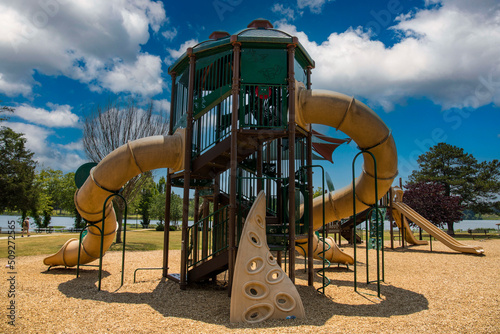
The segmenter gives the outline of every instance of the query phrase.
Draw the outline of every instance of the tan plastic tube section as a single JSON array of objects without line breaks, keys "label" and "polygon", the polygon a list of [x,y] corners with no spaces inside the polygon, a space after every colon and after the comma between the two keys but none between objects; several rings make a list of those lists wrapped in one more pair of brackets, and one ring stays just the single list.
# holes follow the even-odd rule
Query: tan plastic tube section
[{"label": "tan plastic tube section", "polygon": [[[117,191],[134,176],[147,171],[160,168],[170,168],[174,170],[179,170],[183,168],[184,137],[184,130],[180,130],[171,136],[156,136],[148,137],[127,143],[109,154],[91,171],[90,175],[84,184],[75,194],[75,204],[82,217],[90,222],[94,222],[102,220],[104,200],[112,193],[109,191]],[[79,244],[78,239],[69,239],[57,253],[44,259],[44,264],[51,266],[62,265],[70,267],[77,265]],[[80,264],[88,263],[99,258],[101,239],[100,231],[95,227],[89,227],[88,233],[83,239],[80,254]],[[113,241],[117,227],[116,217],[111,201],[109,201],[106,210],[104,229],[103,255]],[[102,222],[95,224],[101,229]]]},{"label": "tan plastic tube section", "polygon": [[[367,106],[351,97],[335,92],[323,90],[307,90],[302,87],[297,87],[296,112],[297,123],[303,127],[313,124],[327,125],[343,132],[355,141],[360,149],[365,149],[372,153],[376,159],[378,192],[375,196],[375,167],[370,154],[363,153],[363,170],[360,176],[355,180],[356,196],[356,213],[366,209],[369,205],[373,204],[387,192],[397,174],[397,152],[395,143],[390,130],[380,118]],[[325,204],[325,219],[327,223],[345,218],[353,215],[353,190],[351,184],[329,194]],[[322,228],[322,210],[323,204],[322,197],[316,197],[313,202],[313,225],[315,230]],[[308,240],[296,240],[302,243]],[[308,249],[306,244],[303,248]]]},{"label": "tan plastic tube section", "polygon": [[[352,256],[342,251],[337,245],[332,237],[326,237],[325,251],[326,249],[325,255],[322,255],[323,249],[323,242],[315,233],[313,236],[313,257],[317,259],[325,258],[331,263],[337,263],[347,265],[354,264],[354,260]],[[307,256],[307,242],[305,243],[306,248],[303,248],[296,246],[298,253],[304,256]]]}]

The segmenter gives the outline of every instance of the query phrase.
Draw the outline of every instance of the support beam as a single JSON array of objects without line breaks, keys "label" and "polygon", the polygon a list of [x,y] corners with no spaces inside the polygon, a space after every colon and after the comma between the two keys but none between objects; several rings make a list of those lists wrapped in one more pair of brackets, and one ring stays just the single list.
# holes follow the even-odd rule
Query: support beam
[{"label": "support beam", "polygon": [[[312,211],[313,203],[313,176],[312,167],[307,168],[307,184],[309,196],[308,195],[309,207],[308,218],[309,222],[308,229],[308,256],[307,260],[308,266],[308,286],[313,286],[314,278],[313,240],[314,229],[313,224],[313,209]],[[307,139],[307,165],[312,166],[312,132],[309,132]]]},{"label": "support beam", "polygon": [[189,60],[189,76],[188,99],[186,135],[186,139],[184,157],[184,176],[183,207],[182,230],[181,255],[180,282],[180,289],[185,290],[187,286],[187,270],[188,248],[188,230],[189,208],[189,198],[191,175],[191,155],[193,131],[193,111],[194,87],[196,59],[192,48],[188,48],[187,53]]},{"label": "support beam", "polygon": [[[168,272],[169,243],[170,221],[171,193],[171,178],[170,173],[167,173],[166,183],[165,190],[166,194],[165,205],[165,221],[164,232],[163,255],[163,267],[162,276],[167,278]],[[171,103],[169,125],[168,135],[173,135],[173,120],[175,111],[176,87],[176,72],[171,72],[172,83],[171,96]]]},{"label": "support beam", "polygon": [[295,36],[293,43],[287,46],[288,52],[288,89],[289,97],[288,101],[289,109],[289,124],[288,122],[289,140],[289,269],[289,276],[292,282],[295,283],[295,132],[296,128],[295,115],[295,85],[294,64],[295,48],[298,41]]},{"label": "support beam", "polygon": [[233,44],[233,69],[232,92],[232,112],[231,127],[230,170],[230,213],[228,231],[228,247],[228,290],[230,295],[231,292],[236,255],[236,216],[237,210],[236,193],[237,189],[236,185],[237,181],[237,158],[238,154],[237,141],[238,130],[237,132],[238,122],[239,96],[240,76],[239,78],[240,66],[240,58],[241,44],[237,40],[237,36],[232,36],[231,41]]}]

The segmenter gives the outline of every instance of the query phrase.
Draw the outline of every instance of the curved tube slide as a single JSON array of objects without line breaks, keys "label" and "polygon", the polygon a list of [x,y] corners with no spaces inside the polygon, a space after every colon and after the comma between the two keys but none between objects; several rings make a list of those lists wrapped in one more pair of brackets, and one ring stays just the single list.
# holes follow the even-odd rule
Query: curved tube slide
[{"label": "curved tube slide", "polygon": [[[320,90],[307,90],[302,87],[297,87],[296,111],[297,123],[306,128],[311,124],[320,124],[329,126],[342,131],[354,140],[360,149],[369,151],[375,156],[377,167],[377,187],[378,192],[375,196],[375,167],[370,154],[364,153],[363,172],[355,181],[356,195],[356,209],[357,213],[366,209],[369,205],[373,204],[387,192],[397,174],[397,150],[391,132],[382,120],[366,105],[346,95],[330,91]],[[353,193],[352,184],[330,193],[328,202],[325,202],[325,221],[329,222],[342,219],[353,215]],[[322,197],[316,197],[313,202],[313,225],[315,230],[321,228],[323,223],[322,209],[323,205]],[[307,239],[297,241],[303,244]],[[307,251],[307,242],[304,247]]]},{"label": "curved tube slide", "polygon": [[[75,193],[75,204],[82,217],[88,221],[98,223],[88,228],[88,233],[83,239],[80,254],[80,264],[89,263],[99,258],[101,239],[100,230],[94,226],[102,227],[103,204],[105,200],[111,193],[120,189],[125,183],[138,174],[151,170],[161,168],[170,168],[174,170],[179,170],[183,168],[184,137],[184,130],[180,130],[171,136],[154,136],[144,138],[127,143],[109,154],[91,171],[90,175],[82,187]],[[78,261],[78,252],[79,244],[78,239],[69,239],[57,253],[44,259],[44,264],[51,266],[62,265],[70,267],[76,265]],[[117,227],[116,217],[111,200],[109,201],[106,208],[104,228],[103,255],[113,241]]]},{"label": "curved tube slide", "polygon": [[[319,239],[315,233],[313,236],[313,257],[317,259],[325,258],[331,263],[338,263],[347,265],[354,264],[354,260],[352,256],[342,251],[337,245],[332,237],[326,237],[326,243],[325,248],[327,250],[324,256],[320,254],[323,250],[323,241]],[[298,253],[304,256],[307,256],[307,248],[303,248],[296,245],[296,249]],[[307,243],[304,245],[307,247]]]}]

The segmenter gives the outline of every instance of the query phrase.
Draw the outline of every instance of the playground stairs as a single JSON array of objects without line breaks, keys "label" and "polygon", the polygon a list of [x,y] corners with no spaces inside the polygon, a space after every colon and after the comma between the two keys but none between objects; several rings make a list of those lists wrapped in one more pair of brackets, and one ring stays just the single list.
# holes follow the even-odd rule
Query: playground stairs
[{"label": "playground stairs", "polygon": [[[230,160],[231,138],[231,134],[217,143],[211,148],[194,159],[192,163],[192,178],[211,178],[219,173],[229,169]],[[267,141],[287,136],[287,132],[283,130],[253,130],[238,130],[237,141],[237,160],[239,164],[257,150],[259,146]]]},{"label": "playground stairs", "polygon": [[[351,245],[353,242],[352,237],[354,226],[356,226],[360,224],[366,220],[368,213],[371,210],[369,209],[366,210],[361,212],[356,215],[356,221],[354,225],[354,219],[355,218],[351,217],[346,221],[341,224],[340,231],[342,237],[344,237]],[[357,234],[356,235],[356,243],[361,243],[362,241],[361,237]]]},{"label": "playground stairs", "polygon": [[229,251],[225,250],[214,256],[211,259],[199,264],[188,271],[188,282],[201,282],[214,277],[218,274],[228,269],[228,252]]}]

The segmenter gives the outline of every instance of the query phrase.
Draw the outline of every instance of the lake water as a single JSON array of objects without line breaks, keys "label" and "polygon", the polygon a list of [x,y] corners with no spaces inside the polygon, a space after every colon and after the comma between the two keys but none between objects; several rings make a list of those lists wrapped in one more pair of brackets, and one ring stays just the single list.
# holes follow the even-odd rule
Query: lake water
[{"label": "lake water", "polygon": [[[455,223],[454,227],[455,231],[459,230],[466,231],[469,229],[484,228],[490,228],[499,230],[496,224],[500,223],[500,220],[465,220],[458,223]],[[66,228],[70,228],[74,226],[74,217],[52,217],[50,226],[60,226]],[[7,222],[12,220],[16,221],[21,218],[18,216],[0,215],[0,227],[3,231],[7,230]],[[138,227],[140,227],[140,219],[130,219],[126,222],[129,224],[137,224]],[[387,221],[384,227],[387,230],[389,230],[389,225]],[[151,225],[155,225],[159,222],[151,220]],[[30,229],[35,229],[35,225],[32,221]],[[193,221],[189,221],[189,225],[192,225]],[[20,229],[20,225],[16,226]]]},{"label": "lake water", "polygon": [[[70,228],[74,227],[74,217],[52,217],[51,222],[49,226],[56,227]],[[22,218],[20,216],[0,215],[0,228],[4,234],[8,227],[8,222],[13,220],[16,221],[20,220]],[[140,229],[141,225],[141,219],[128,219],[127,222],[128,225],[132,224],[133,225],[137,224]],[[37,227],[30,216],[30,231]],[[150,227],[155,226],[159,222],[156,220],[151,220]],[[20,230],[22,225],[16,223],[16,228]],[[194,223],[190,220],[189,225],[191,225]],[[179,226],[182,223],[178,222]]]}]

